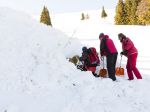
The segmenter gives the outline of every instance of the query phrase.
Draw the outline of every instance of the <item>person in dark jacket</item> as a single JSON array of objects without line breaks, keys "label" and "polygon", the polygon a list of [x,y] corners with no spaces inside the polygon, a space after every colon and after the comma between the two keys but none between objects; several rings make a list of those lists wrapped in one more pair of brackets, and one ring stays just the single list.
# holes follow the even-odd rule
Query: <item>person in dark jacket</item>
[{"label": "person in dark jacket", "polygon": [[92,74],[96,77],[100,77],[95,73],[96,67],[97,65],[98,67],[98,63],[93,62],[93,64],[90,59],[90,54],[93,52],[91,50],[84,46],[82,49],[82,56],[78,59],[83,62],[83,71],[92,71]]},{"label": "person in dark jacket", "polygon": [[100,52],[101,56],[106,56],[107,63],[107,67],[109,78],[110,78],[114,81],[116,80],[115,71],[116,73],[115,68],[116,70],[116,65],[117,57],[118,53],[113,41],[112,42],[112,38],[111,40],[108,35],[104,35],[104,33],[102,33],[99,35],[100,43]]},{"label": "person in dark jacket", "polygon": [[127,63],[126,66],[129,79],[127,80],[132,80],[134,79],[133,74],[134,73],[137,78],[138,79],[142,79],[142,77],[139,71],[136,66],[136,62],[138,54],[138,52],[134,45],[132,41],[122,33],[120,33],[119,32],[118,37],[122,45],[122,49],[123,51],[119,54],[124,55],[129,59],[127,59]]}]

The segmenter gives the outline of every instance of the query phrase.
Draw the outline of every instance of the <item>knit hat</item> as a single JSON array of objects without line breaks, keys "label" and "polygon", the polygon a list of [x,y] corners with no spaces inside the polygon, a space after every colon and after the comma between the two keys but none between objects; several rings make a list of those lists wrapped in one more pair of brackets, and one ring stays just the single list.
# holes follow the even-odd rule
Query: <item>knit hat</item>
[{"label": "knit hat", "polygon": [[118,38],[123,37],[121,38],[126,38],[126,37],[123,33],[119,33],[118,36]]},{"label": "knit hat", "polygon": [[82,46],[82,51],[85,52],[87,51],[87,47],[85,45],[83,48]]},{"label": "knit hat", "polygon": [[100,33],[99,38],[100,38],[104,37],[104,33]]}]

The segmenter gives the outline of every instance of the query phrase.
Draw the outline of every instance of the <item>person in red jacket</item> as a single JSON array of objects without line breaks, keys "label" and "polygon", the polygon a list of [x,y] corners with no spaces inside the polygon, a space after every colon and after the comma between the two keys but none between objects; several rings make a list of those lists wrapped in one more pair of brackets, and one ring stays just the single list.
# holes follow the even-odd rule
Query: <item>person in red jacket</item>
[{"label": "person in red jacket", "polygon": [[91,71],[92,73],[95,77],[99,77],[99,75],[95,73],[96,69],[96,68],[100,63],[100,61],[97,53],[95,48],[93,47],[87,48],[85,45],[82,49],[82,55],[79,59],[83,64],[83,66],[78,68],[82,68],[82,71]]},{"label": "person in red jacket", "polygon": [[106,56],[107,63],[107,67],[109,78],[111,78],[114,82],[116,79],[115,73],[116,71],[115,72],[117,57],[118,53],[113,41],[112,42],[112,38],[111,40],[108,35],[104,35],[104,33],[102,33],[99,35],[100,43],[100,52],[101,56]]},{"label": "person in red jacket", "polygon": [[124,55],[128,58],[127,61],[126,67],[129,79],[127,80],[132,80],[134,79],[133,72],[137,78],[138,79],[142,79],[142,77],[139,71],[136,66],[137,56],[138,56],[138,52],[134,45],[132,41],[122,33],[119,33],[118,36],[119,39],[122,44],[122,49],[123,51],[119,54]]}]

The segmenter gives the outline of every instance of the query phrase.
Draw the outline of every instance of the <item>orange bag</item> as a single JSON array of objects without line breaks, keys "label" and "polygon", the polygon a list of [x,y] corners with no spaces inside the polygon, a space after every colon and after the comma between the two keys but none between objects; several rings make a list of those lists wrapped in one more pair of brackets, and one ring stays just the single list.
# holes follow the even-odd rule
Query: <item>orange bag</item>
[{"label": "orange bag", "polygon": [[120,63],[120,67],[116,67],[116,75],[119,76],[123,76],[124,74],[124,68],[121,68],[122,54],[121,56]]}]

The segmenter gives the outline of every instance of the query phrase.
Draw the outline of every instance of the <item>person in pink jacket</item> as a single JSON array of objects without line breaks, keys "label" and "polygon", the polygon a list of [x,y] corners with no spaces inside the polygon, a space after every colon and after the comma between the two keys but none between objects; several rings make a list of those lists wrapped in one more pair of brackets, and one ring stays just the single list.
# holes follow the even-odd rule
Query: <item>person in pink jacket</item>
[{"label": "person in pink jacket", "polygon": [[117,57],[118,53],[113,41],[112,42],[112,38],[111,40],[108,35],[104,35],[104,33],[102,33],[99,35],[100,43],[100,52],[101,56],[106,56],[107,64],[108,75],[110,79],[111,78],[114,82],[116,79],[115,72],[116,72],[115,70]]},{"label": "person in pink jacket", "polygon": [[124,55],[128,58],[127,61],[126,67],[129,79],[127,80],[132,80],[134,79],[133,72],[137,78],[138,79],[142,79],[142,77],[139,71],[136,66],[137,56],[138,56],[138,52],[134,45],[132,41],[122,33],[119,33],[118,36],[119,39],[122,44],[122,49],[123,51],[119,54]]}]

